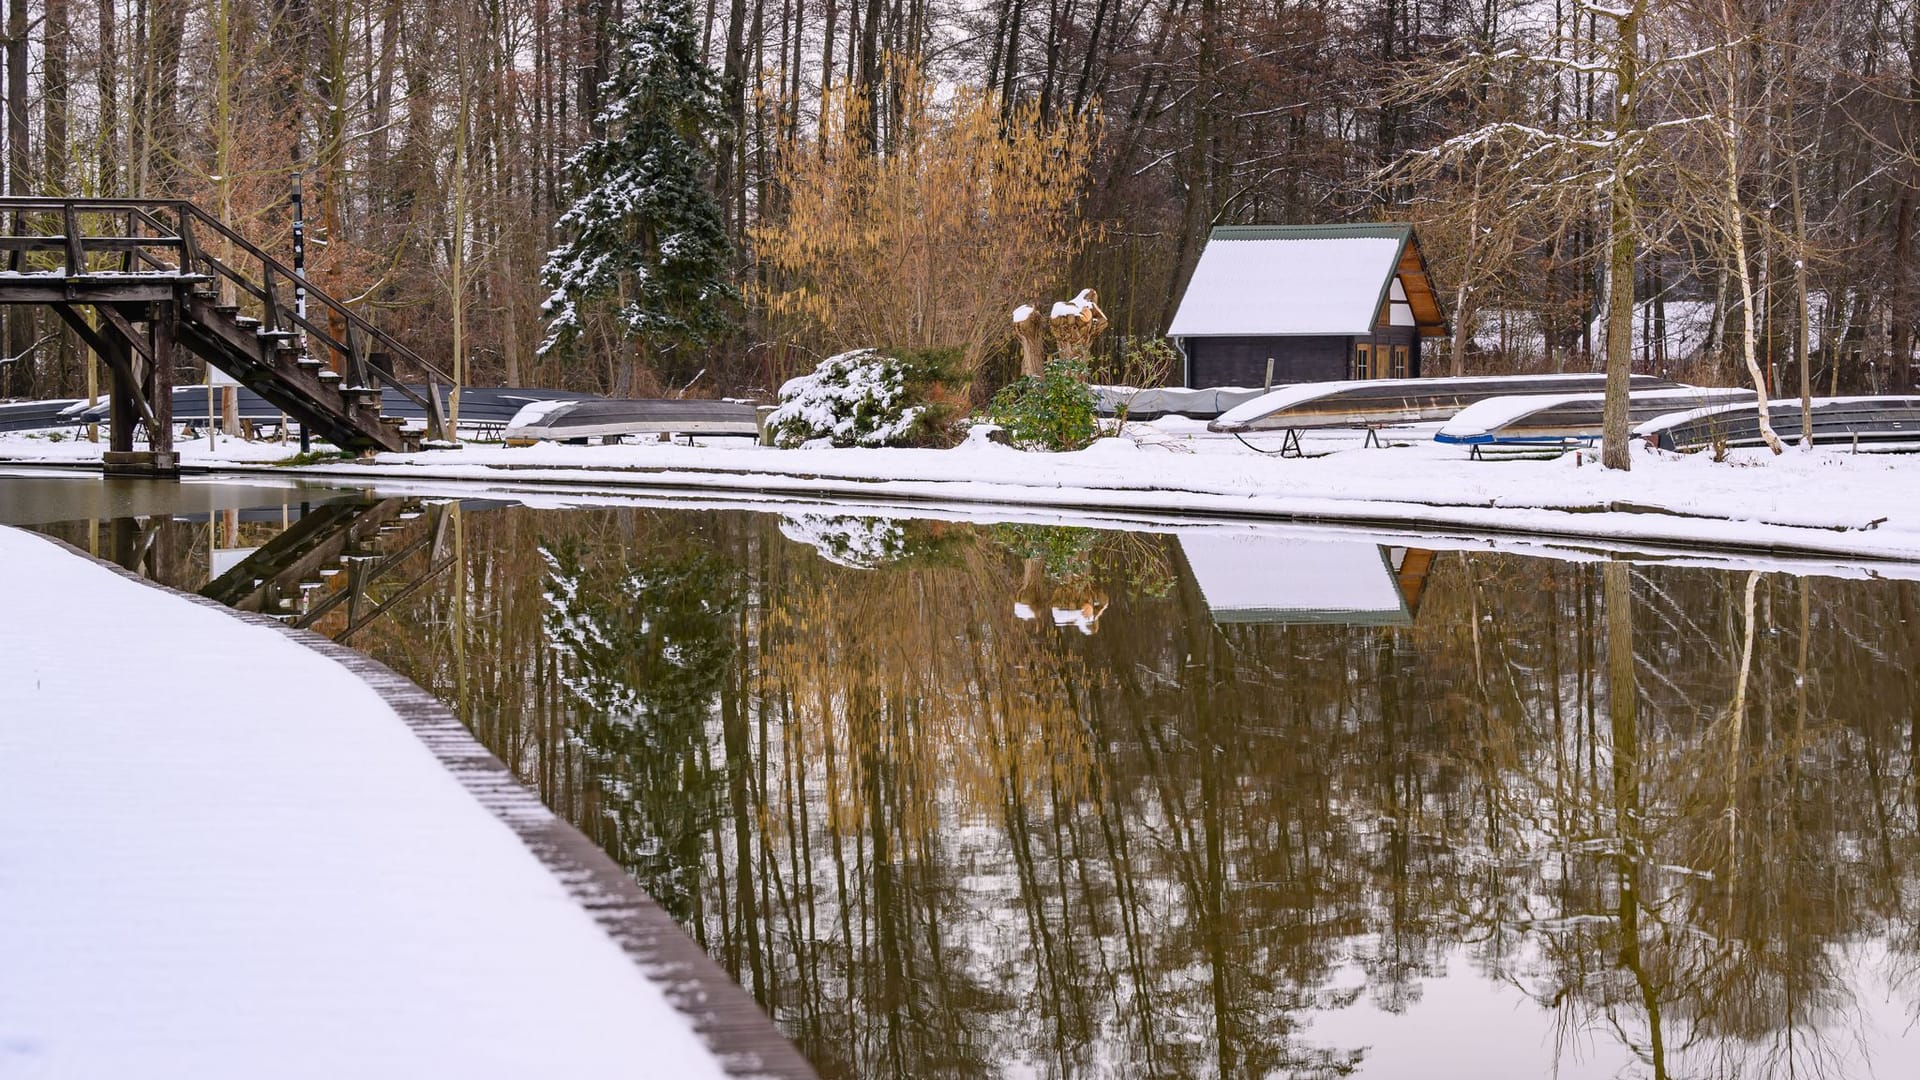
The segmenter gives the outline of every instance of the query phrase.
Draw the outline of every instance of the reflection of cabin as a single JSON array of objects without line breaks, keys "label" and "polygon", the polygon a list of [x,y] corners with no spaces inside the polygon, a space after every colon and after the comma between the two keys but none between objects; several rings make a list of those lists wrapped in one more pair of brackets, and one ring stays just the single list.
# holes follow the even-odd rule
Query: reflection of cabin
[{"label": "reflection of cabin", "polygon": [[1180,550],[1216,624],[1323,624],[1366,626],[1410,626],[1418,609],[1434,554],[1428,550],[1377,545],[1363,541],[1312,541],[1254,533],[1197,530],[1180,533]]},{"label": "reflection of cabin", "polygon": [[1415,232],[1405,223],[1334,226],[1226,226],[1214,228],[1167,333],[1186,356],[1184,386],[1264,386],[1270,358],[1274,384],[1365,378],[1416,377],[1421,374],[1421,339],[1446,336],[1447,327]]}]

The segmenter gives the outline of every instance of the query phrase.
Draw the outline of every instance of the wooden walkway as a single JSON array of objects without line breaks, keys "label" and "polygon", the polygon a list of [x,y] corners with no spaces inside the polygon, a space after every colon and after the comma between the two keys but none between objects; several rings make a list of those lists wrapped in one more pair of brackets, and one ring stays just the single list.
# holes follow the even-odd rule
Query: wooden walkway
[{"label": "wooden walkway", "polygon": [[0,629],[0,866],[0,951],[9,961],[0,989],[0,1059],[40,1076],[646,1077],[811,1079],[816,1074],[734,982],[606,854],[543,806],[431,696],[370,658],[311,634],[153,585],[42,538],[0,526],[0,582],[11,616]]},{"label": "wooden walkway", "polygon": [[[417,442],[401,429],[405,420],[381,414],[381,387],[396,390],[427,413],[429,437],[445,437],[439,391],[452,378],[209,214],[185,200],[0,197],[0,304],[47,306],[102,360],[111,374],[111,447],[107,465],[165,473],[177,467],[172,444],[172,384],[184,349],[254,390],[321,437],[349,451],[410,449]],[[303,286],[309,314],[300,315],[293,294]],[[134,451],[136,428],[144,429],[148,450]],[[423,395],[402,379],[425,383]]]}]

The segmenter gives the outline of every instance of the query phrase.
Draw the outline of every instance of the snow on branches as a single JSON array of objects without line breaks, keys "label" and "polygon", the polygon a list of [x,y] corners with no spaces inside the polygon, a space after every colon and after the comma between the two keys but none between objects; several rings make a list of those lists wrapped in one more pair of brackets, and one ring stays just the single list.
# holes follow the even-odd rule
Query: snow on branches
[{"label": "snow on branches", "polygon": [[726,306],[739,298],[730,278],[732,254],[721,213],[708,184],[712,169],[705,133],[723,124],[717,78],[703,60],[688,0],[650,0],[620,31],[611,73],[600,89],[607,103],[597,118],[606,135],[584,144],[565,164],[576,195],[558,225],[569,241],[548,254],[541,277],[551,291],[542,308],[549,320],[541,355],[571,344],[583,330],[589,312],[607,310],[625,334],[653,354],[704,341],[727,325]]}]

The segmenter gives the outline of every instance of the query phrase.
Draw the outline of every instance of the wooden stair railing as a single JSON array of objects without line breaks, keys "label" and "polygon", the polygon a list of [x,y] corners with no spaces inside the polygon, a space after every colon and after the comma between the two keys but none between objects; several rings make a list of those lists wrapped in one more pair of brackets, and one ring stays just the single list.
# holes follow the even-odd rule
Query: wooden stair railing
[{"label": "wooden stair railing", "polygon": [[[219,291],[224,284],[256,311],[260,338],[284,341],[303,331],[307,347],[338,357],[342,401],[355,400],[352,393],[387,386],[425,411],[428,438],[448,439],[443,392],[456,388],[450,376],[308,279],[304,280],[310,315],[301,317],[283,291],[297,282],[295,272],[223,222],[189,201],[176,199],[130,199],[0,196],[0,213],[11,228],[0,240],[9,274],[28,278],[53,271],[43,262],[30,268],[27,261],[34,252],[58,252],[61,275],[47,278],[46,292],[62,277],[68,282],[68,301],[92,302],[73,294],[72,281],[101,279],[94,257],[102,255],[119,264],[105,274],[166,278],[178,286],[183,299],[221,309],[239,325],[249,318],[233,305],[219,305]],[[258,278],[207,250],[210,239],[258,268]],[[402,379],[409,368],[426,384],[424,395]],[[54,221],[58,231],[34,232],[29,223]],[[375,352],[389,358],[386,366],[372,362]],[[266,364],[272,369],[274,353],[269,349]],[[338,325],[343,333],[336,337],[329,324]],[[313,308],[327,313],[315,319]]]}]

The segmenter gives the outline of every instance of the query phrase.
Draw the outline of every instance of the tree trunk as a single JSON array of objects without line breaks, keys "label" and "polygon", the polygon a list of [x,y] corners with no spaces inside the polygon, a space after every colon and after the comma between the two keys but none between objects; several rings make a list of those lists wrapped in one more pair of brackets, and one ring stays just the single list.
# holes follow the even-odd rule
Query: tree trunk
[{"label": "tree trunk", "polygon": [[1462,377],[1465,373],[1465,355],[1472,315],[1469,307],[1471,294],[1464,279],[1457,285],[1449,374],[1453,377]]},{"label": "tree trunk", "polygon": [[[7,144],[6,181],[7,193],[15,196],[29,194],[30,146],[28,95],[29,32],[27,0],[7,0],[7,37],[5,49],[7,102],[6,115]],[[15,306],[6,311],[8,378],[4,382],[15,396],[33,396],[36,392],[36,358],[29,354],[34,352],[34,309],[29,306]]]},{"label": "tree trunk", "polygon": [[[1761,438],[1774,454],[1782,453],[1781,442],[1771,426],[1766,377],[1760,366],[1756,348],[1755,293],[1749,266],[1745,216],[1739,195],[1740,177],[1739,119],[1736,114],[1739,102],[1735,65],[1739,53],[1729,50],[1724,59],[1725,116],[1717,118],[1721,126],[1724,161],[1725,226],[1741,291],[1742,355],[1756,394],[1756,415]],[[1728,27],[1734,26],[1730,0],[1725,1]]]},{"label": "tree trunk", "polygon": [[[1806,240],[1806,218],[1802,180],[1798,153],[1790,153],[1788,157],[1790,193],[1793,221],[1794,282],[1796,313],[1795,357],[1798,368],[1801,399],[1801,446],[1809,450],[1813,448],[1812,427],[1812,387],[1810,337],[1810,311]],[[1794,83],[1789,75],[1789,114],[1791,110]],[[1834,350],[1829,338],[1829,355]],[[1831,306],[1831,293],[1827,302]]]},{"label": "tree trunk", "polygon": [[1603,412],[1602,461],[1607,468],[1630,470],[1628,396],[1631,383],[1635,267],[1637,247],[1634,164],[1624,138],[1635,126],[1638,83],[1638,31],[1646,0],[1636,0],[1629,12],[1618,21],[1615,55],[1616,84],[1612,135],[1617,144],[1609,183],[1610,221],[1608,256],[1609,289],[1606,342],[1606,382]]}]

